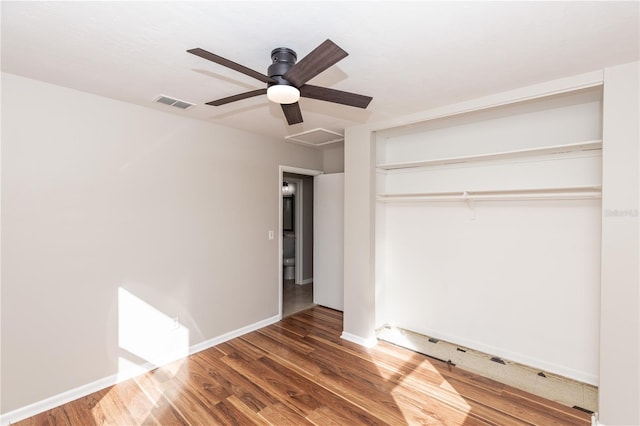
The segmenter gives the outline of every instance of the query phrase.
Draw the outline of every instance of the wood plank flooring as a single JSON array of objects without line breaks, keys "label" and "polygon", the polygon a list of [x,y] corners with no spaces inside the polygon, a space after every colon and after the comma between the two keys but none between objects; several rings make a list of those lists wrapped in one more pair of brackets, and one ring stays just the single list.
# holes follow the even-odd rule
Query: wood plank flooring
[{"label": "wood plank flooring", "polygon": [[200,352],[182,360],[17,423],[22,426],[33,425],[336,425],[382,424],[397,425],[590,425],[590,415],[561,405],[476,375],[419,354],[382,342],[372,349],[366,349],[340,338],[342,327],[342,313],[321,307],[315,307],[286,318],[275,324]]}]

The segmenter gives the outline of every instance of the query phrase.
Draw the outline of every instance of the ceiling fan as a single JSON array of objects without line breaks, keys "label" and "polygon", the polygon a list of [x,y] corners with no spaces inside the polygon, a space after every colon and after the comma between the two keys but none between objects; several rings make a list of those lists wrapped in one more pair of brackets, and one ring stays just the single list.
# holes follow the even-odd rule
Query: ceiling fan
[{"label": "ceiling fan", "polygon": [[297,54],[291,49],[282,47],[274,49],[271,53],[272,64],[268,68],[266,75],[224,58],[200,48],[186,50],[190,53],[232,69],[266,83],[267,87],[223,98],[205,103],[209,105],[218,106],[253,97],[266,94],[269,100],[280,104],[289,125],[302,123],[303,119],[298,101],[300,97],[311,98],[365,109],[371,101],[372,97],[333,89],[305,84],[311,79],[330,67],[349,54],[331,41],[327,39],[296,64]]}]

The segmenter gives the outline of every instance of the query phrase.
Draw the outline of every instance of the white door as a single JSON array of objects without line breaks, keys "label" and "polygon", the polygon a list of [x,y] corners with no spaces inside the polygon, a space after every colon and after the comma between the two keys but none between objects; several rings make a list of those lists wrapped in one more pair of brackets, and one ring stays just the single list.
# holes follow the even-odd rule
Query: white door
[{"label": "white door", "polygon": [[344,173],[318,175],[314,179],[314,292],[314,303],[341,311],[343,310],[343,274],[344,246],[343,242],[344,224]]}]

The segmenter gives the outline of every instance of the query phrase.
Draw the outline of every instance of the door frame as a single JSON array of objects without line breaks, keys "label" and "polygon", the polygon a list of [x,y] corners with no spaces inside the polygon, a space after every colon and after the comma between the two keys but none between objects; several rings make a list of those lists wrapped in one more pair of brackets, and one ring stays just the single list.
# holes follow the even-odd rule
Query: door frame
[{"label": "door frame", "polygon": [[[279,283],[278,290],[278,300],[279,305],[278,309],[279,317],[282,318],[283,298],[283,236],[282,215],[283,211],[282,198],[282,188],[283,176],[285,172],[315,177],[324,173],[323,171],[311,169],[307,169],[291,166],[283,165],[279,165],[278,182],[277,188],[278,200],[278,260],[278,277],[277,282]],[[296,200],[296,228],[299,228],[299,216],[298,207],[302,200],[300,196],[300,201]],[[298,271],[296,269],[296,281],[298,281],[298,276],[302,277],[302,274],[298,275]],[[296,256],[298,255],[298,251],[296,251]]]}]

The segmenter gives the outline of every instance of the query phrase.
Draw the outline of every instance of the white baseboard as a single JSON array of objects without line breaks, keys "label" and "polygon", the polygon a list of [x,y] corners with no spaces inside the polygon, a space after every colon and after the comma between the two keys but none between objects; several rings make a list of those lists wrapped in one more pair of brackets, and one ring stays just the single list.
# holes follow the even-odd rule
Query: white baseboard
[{"label": "white baseboard", "polygon": [[117,383],[118,373],[64,392],[23,407],[17,409],[0,415],[0,425],[5,426],[25,419],[74,400],[113,385]]},{"label": "white baseboard", "polygon": [[202,351],[216,345],[251,332],[267,326],[279,321],[281,318],[280,314],[271,317],[246,326],[229,332],[224,334],[194,345],[189,348],[189,355]]},{"label": "white baseboard", "polygon": [[296,283],[298,285],[304,285],[309,284],[313,282],[313,278],[308,278]]},{"label": "white baseboard", "polygon": [[591,417],[591,426],[607,426],[602,423],[599,422],[599,417],[597,412],[595,412]]},{"label": "white baseboard", "polygon": [[[88,395],[152,370],[175,360],[175,357],[168,356],[165,362],[160,365],[148,363],[138,366],[133,371],[124,373],[120,372],[64,392],[6,413],[0,414],[0,425],[5,426],[33,416]],[[276,315],[271,317],[196,344],[190,347],[188,351],[189,356],[196,353],[237,337],[267,326],[273,324],[281,319],[280,315]]]},{"label": "white baseboard", "polygon": [[341,335],[341,338],[365,347],[370,348],[376,345],[378,341],[376,337],[365,338],[343,331]]}]

